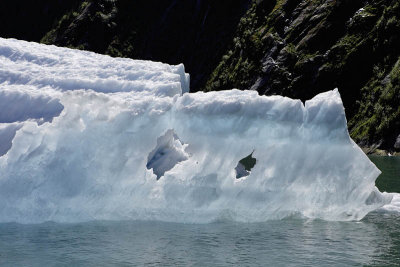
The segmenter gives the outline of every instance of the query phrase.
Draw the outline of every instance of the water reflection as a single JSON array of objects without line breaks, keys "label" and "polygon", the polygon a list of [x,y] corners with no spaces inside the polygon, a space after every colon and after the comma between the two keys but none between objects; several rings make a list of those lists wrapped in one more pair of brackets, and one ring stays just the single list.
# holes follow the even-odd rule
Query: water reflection
[{"label": "water reflection", "polygon": [[0,264],[13,265],[152,265],[172,266],[187,265],[203,266],[250,265],[292,266],[305,265],[400,265],[400,218],[398,214],[385,214],[377,212],[369,215],[360,222],[330,222],[315,220],[290,219],[253,224],[221,223],[199,225],[153,222],[95,222],[79,224],[61,224],[49,223],[36,225],[0,224]]}]

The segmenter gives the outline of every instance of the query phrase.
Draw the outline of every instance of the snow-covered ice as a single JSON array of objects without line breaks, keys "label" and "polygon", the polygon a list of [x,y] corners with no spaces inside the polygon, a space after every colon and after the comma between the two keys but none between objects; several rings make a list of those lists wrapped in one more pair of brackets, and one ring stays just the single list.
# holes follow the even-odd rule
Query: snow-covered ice
[{"label": "snow-covered ice", "polygon": [[[343,105],[337,89],[319,95],[305,103],[280,96],[259,96],[257,92],[235,90],[204,93],[189,93],[189,76],[185,73],[183,65],[173,66],[160,63],[108,57],[89,52],[0,38],[0,222],[16,221],[25,223],[49,221],[71,222],[93,220],[109,220],[132,219],[203,223],[224,219],[251,222],[278,219],[293,215],[330,220],[359,220],[369,212],[391,202],[392,195],[380,193],[375,186],[375,181],[380,172],[349,137]],[[240,160],[252,153],[257,163],[248,175],[237,179],[236,169]]]}]

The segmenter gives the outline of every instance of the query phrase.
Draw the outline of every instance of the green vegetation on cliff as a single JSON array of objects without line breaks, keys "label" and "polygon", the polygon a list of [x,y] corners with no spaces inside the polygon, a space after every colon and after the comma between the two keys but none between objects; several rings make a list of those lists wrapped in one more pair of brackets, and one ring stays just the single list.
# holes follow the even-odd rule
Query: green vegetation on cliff
[{"label": "green vegetation on cliff", "polygon": [[318,93],[338,87],[346,108],[351,136],[361,145],[393,150],[396,139],[400,134],[400,94],[399,90],[400,24],[400,0],[388,1],[384,0],[366,1],[355,0],[301,1],[288,0],[268,1],[255,1],[241,20],[231,46],[209,78],[204,89],[207,91],[233,88],[257,90],[261,94],[279,94],[304,100],[311,98]]},{"label": "green vegetation on cliff", "polygon": [[[220,90],[236,88],[247,90],[256,90],[261,94],[271,95],[278,94],[306,100],[323,91],[339,88],[346,110],[350,134],[356,142],[363,146],[389,150],[400,150],[400,0],[221,0],[217,1],[207,0],[136,0],[75,0],[71,2],[43,0],[32,3],[27,0],[21,0],[0,4],[4,26],[0,26],[1,37],[13,37],[104,53],[113,56],[160,61],[172,64],[185,63],[186,71],[191,74],[191,90]],[[33,9],[28,17],[22,10]],[[29,33],[30,24],[34,25]],[[26,18],[25,27],[22,21]]]}]

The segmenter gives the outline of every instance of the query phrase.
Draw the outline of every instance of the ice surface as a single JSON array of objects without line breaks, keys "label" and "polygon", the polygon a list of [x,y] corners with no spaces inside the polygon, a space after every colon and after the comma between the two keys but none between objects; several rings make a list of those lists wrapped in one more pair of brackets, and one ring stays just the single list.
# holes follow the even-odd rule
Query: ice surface
[{"label": "ice surface", "polygon": [[110,57],[89,52],[55,47],[9,39],[0,39],[0,83],[4,85],[15,84],[24,88],[28,85],[32,85],[45,93],[52,93],[51,89],[64,91],[82,89],[89,89],[99,92],[109,93],[118,92],[146,92],[158,96],[171,96],[189,91],[189,76],[185,74],[183,65],[173,66],[161,63]]},{"label": "ice surface", "polygon": [[16,131],[20,129],[22,125],[18,123],[0,123],[0,156],[6,154],[8,150],[12,147],[12,141],[15,136],[16,132]]},{"label": "ice surface", "polygon": [[388,193],[384,192],[383,194],[387,197],[391,197],[392,199],[392,201],[388,204],[382,207],[381,209],[382,211],[391,212],[400,213],[400,193]]},{"label": "ice surface", "polygon": [[[50,220],[64,222],[131,219],[202,223],[225,219],[250,222],[278,219],[293,215],[330,220],[359,220],[369,212],[389,203],[392,196],[380,193],[375,186],[375,180],[380,172],[349,137],[343,105],[337,90],[320,94],[303,105],[301,101],[278,96],[259,96],[257,92],[236,90],[187,94],[189,81],[182,65],[172,66],[160,63],[113,58],[92,53],[14,40],[0,39],[0,111],[7,115],[1,115],[0,178],[0,222],[41,222]],[[258,162],[247,176],[237,180],[235,168],[240,160],[252,153]]]},{"label": "ice surface", "polygon": [[54,97],[54,94],[46,94],[46,92],[42,92],[33,86],[22,86],[18,85],[0,84],[0,123],[9,123],[21,121],[25,121],[29,119],[36,120],[40,122],[52,121],[53,117],[59,115],[63,109],[63,108],[58,99]]}]

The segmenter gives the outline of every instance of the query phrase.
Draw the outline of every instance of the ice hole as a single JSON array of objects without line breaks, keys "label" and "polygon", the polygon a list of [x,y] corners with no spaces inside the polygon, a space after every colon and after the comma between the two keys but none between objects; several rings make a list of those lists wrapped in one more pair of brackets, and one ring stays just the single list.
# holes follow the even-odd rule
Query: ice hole
[{"label": "ice hole", "polygon": [[185,152],[187,145],[182,142],[174,131],[173,129],[169,129],[164,135],[160,136],[157,140],[157,144],[154,150],[152,150],[148,156],[148,160],[146,165],[147,169],[153,169],[153,173],[156,174],[158,181],[164,174],[164,173],[170,170],[178,163],[186,160],[189,158],[189,154]]},{"label": "ice hole", "polygon": [[240,160],[235,168],[236,174],[236,179],[239,179],[248,176],[251,172],[251,170],[256,164],[257,159],[252,157],[254,150],[251,154]]}]

